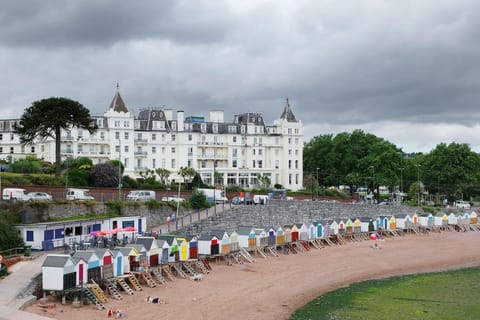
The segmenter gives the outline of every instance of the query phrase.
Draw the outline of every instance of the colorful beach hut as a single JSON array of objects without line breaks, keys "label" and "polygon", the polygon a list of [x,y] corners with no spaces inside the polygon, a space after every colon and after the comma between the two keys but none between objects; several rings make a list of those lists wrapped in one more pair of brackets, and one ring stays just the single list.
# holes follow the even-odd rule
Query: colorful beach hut
[{"label": "colorful beach hut", "polygon": [[44,261],[42,265],[42,289],[45,291],[63,291],[68,289],[73,288],[77,285],[77,280],[74,261],[70,255],[66,254],[48,254]]}]

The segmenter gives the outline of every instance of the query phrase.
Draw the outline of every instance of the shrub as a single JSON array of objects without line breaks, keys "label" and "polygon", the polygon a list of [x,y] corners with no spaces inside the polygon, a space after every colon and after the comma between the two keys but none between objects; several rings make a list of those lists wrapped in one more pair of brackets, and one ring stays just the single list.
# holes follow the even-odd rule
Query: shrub
[{"label": "shrub", "polygon": [[108,211],[107,212],[108,215],[112,214],[118,216],[122,216],[123,214],[123,201],[113,200],[112,201],[108,201],[105,203],[105,207],[106,205]]},{"label": "shrub", "polygon": [[119,176],[118,167],[111,162],[103,162],[105,163],[100,163],[96,165],[92,168],[91,173],[93,180],[94,186],[99,187],[113,187],[118,186],[119,182]]}]

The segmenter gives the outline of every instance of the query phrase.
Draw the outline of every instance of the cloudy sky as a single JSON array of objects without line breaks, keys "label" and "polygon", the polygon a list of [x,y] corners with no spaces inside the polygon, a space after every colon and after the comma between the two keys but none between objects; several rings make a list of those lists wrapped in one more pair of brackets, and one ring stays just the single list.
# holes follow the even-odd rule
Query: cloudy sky
[{"label": "cloudy sky", "polygon": [[386,139],[407,152],[428,152],[441,142],[468,143],[474,151],[480,152],[480,2],[473,0],[391,0],[332,0],[292,1],[270,0],[192,1],[44,0],[3,1],[0,15],[0,117],[19,117],[33,101],[54,96],[64,96],[81,102],[95,115],[102,115],[112,100],[117,84],[128,107],[135,112],[147,106],[164,106],[193,115],[208,116],[208,110],[223,109],[228,122],[239,112],[262,112],[268,124],[280,116],[287,96],[297,118],[303,121],[306,141],[318,135],[352,131],[360,129]]}]

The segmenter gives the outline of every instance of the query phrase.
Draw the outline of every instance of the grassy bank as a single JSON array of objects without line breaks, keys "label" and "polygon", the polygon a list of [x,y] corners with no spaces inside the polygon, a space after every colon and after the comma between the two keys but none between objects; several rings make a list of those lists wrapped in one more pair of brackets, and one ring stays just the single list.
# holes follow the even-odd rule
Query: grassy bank
[{"label": "grassy bank", "polygon": [[344,320],[355,319],[370,320],[387,319],[391,320],[420,319],[424,320],[433,319],[479,319],[480,311],[480,268],[472,268],[446,272],[395,277],[387,279],[366,281],[328,293],[315,299],[302,308],[296,311],[290,318],[291,320],[322,319],[340,319]]}]

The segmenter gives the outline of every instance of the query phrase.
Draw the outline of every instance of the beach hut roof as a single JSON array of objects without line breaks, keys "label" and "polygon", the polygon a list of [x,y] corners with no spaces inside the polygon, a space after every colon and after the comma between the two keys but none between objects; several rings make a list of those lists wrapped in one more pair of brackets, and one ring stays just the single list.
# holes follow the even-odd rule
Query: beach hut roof
[{"label": "beach hut roof", "polygon": [[98,260],[99,260],[99,257],[95,251],[90,251],[87,250],[83,251],[76,251],[73,255],[73,257],[79,257],[83,258],[87,262],[91,260],[92,257]]},{"label": "beach hut roof", "polygon": [[74,262],[71,256],[67,254],[49,254],[43,263],[42,267],[51,267],[62,268],[66,266],[69,261],[73,264]]},{"label": "beach hut roof", "polygon": [[135,242],[136,244],[140,244],[144,246],[147,251],[151,250],[153,244],[155,240],[155,238],[153,237],[137,237],[136,241]]},{"label": "beach hut roof", "polygon": [[73,262],[76,264],[80,263],[78,262],[82,260],[85,262],[83,263],[89,263],[86,261],[81,257],[72,257]]},{"label": "beach hut roof", "polygon": [[113,255],[110,249],[106,248],[95,248],[94,251],[97,255],[99,257],[104,257],[106,254]]},{"label": "beach hut roof", "polygon": [[251,231],[254,228],[251,226],[239,226],[237,229],[237,233],[240,235],[249,235]]},{"label": "beach hut roof", "polygon": [[219,238],[214,235],[210,234],[202,234],[201,236],[200,234],[199,241],[210,241],[214,238],[218,238],[217,239]]},{"label": "beach hut roof", "polygon": [[174,235],[161,235],[157,238],[160,240],[163,240],[167,242],[170,246],[172,245],[174,241],[176,236]]},{"label": "beach hut roof", "polygon": [[228,235],[226,232],[226,230],[220,229],[215,229],[210,231],[210,234],[213,235],[219,239],[223,239],[225,235],[229,236]]},{"label": "beach hut roof", "polygon": [[129,244],[128,247],[131,247],[136,249],[139,253],[143,251],[146,251],[146,249],[144,245],[142,244]]}]

